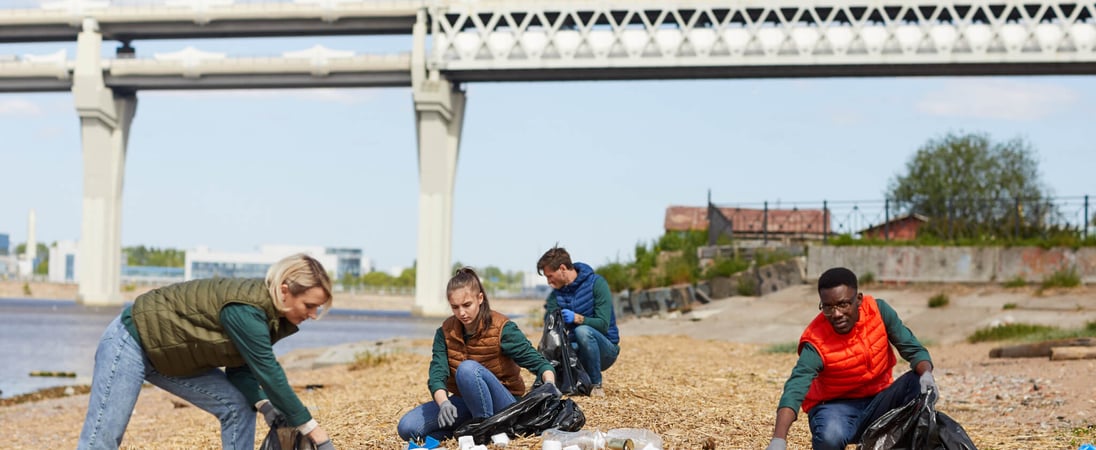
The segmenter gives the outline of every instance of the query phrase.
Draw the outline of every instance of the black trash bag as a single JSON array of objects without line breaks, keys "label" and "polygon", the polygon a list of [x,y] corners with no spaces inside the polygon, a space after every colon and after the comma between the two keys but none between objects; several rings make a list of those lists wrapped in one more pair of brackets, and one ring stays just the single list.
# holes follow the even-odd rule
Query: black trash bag
[{"label": "black trash bag", "polygon": [[258,450],[315,450],[316,446],[308,437],[300,433],[296,427],[290,427],[284,416],[276,418],[269,431],[260,446]]},{"label": "black trash bag", "polygon": [[919,396],[905,405],[887,412],[870,424],[863,434],[858,450],[976,450],[975,446],[961,425],[945,414],[935,410],[935,404],[938,396],[935,389]]},{"label": "black trash bag", "polygon": [[[563,320],[561,311],[557,309],[553,313],[546,315],[543,333],[537,349],[553,366],[556,377],[556,385],[561,392],[566,395],[588,395],[593,387],[589,377],[577,356],[577,352],[570,346],[570,333]],[[543,381],[538,379],[534,384],[534,388],[538,387]]]},{"label": "black trash bag", "polygon": [[517,401],[488,418],[463,424],[454,431],[454,437],[472,436],[476,444],[487,445],[491,443],[491,436],[505,432],[510,439],[520,436],[539,435],[545,430],[555,428],[566,431],[579,431],[585,423],[585,416],[577,404],[572,399],[562,399],[558,389],[546,384],[535,388]]}]

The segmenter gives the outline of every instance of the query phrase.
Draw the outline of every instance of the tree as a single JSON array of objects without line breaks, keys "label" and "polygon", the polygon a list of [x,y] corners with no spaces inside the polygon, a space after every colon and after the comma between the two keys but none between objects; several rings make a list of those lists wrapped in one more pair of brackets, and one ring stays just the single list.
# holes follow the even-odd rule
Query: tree
[{"label": "tree", "polygon": [[[889,184],[887,197],[896,202],[897,210],[927,216],[930,222],[925,230],[940,237],[987,239],[1007,236],[1026,237],[1045,226],[1045,218],[1052,213],[1045,200],[1050,195],[1041,182],[1034,148],[1021,138],[995,143],[985,134],[950,134],[930,140],[919,149],[906,165],[906,173],[897,175]],[[1014,236],[1018,230],[1022,236]]]}]

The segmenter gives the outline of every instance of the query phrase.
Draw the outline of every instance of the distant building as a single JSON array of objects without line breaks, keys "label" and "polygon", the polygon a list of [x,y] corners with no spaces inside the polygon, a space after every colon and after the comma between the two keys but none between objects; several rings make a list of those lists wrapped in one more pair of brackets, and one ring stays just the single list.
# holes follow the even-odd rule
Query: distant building
[{"label": "distant building", "polygon": [[895,218],[885,223],[873,226],[860,231],[861,238],[869,239],[904,241],[908,241],[916,239],[920,228],[928,222],[928,217],[918,214],[907,214]]},{"label": "distant building", "polygon": [[10,245],[10,236],[6,233],[0,233],[0,256],[7,256],[11,254]]},{"label": "distant building", "polygon": [[[730,223],[730,230],[735,236],[750,239],[759,238],[767,233],[772,238],[788,237],[802,239],[821,239],[829,231],[827,227],[828,215],[823,209],[759,209],[732,207],[720,207],[716,208]],[[709,207],[671,206],[666,209],[664,225],[665,231],[702,231],[709,229]]]},{"label": "distant building", "polygon": [[304,253],[315,258],[335,277],[334,281],[340,279],[342,275],[347,273],[360,275],[362,259],[360,250],[341,248],[333,249],[317,246],[260,245],[258,252],[212,252],[206,246],[186,251],[184,280],[219,277],[263,278],[271,265],[284,257],[297,253]]},{"label": "distant building", "polygon": [[73,283],[79,281],[76,262],[78,253],[78,243],[71,241],[57,241],[54,245],[49,248],[48,271],[47,277],[50,282],[63,283]]}]

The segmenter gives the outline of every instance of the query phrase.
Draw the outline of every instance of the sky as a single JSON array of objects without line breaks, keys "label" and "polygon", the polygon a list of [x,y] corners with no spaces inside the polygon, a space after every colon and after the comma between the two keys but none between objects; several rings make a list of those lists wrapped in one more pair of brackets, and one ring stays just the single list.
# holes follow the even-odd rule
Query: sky
[{"label": "sky", "polygon": [[[1092,174],[1096,164],[1096,76],[1034,76],[1030,77],[924,77],[575,82],[474,83],[465,85],[468,99],[456,177],[453,214],[453,259],[467,265],[529,272],[543,251],[559,243],[577,260],[595,265],[633,261],[635,245],[647,245],[661,235],[666,208],[672,205],[705,206],[709,192],[714,203],[794,206],[798,202],[881,200],[890,181],[901,173],[919,147],[948,133],[986,132],[995,142],[1020,137],[1032,144],[1044,183],[1058,196],[1096,195]],[[410,88],[377,89],[140,92],[126,157],[122,213],[122,245],[246,252],[265,244],[359,247],[379,271],[412,265],[417,253],[418,173],[414,115]],[[28,211],[36,212],[38,243],[80,239],[82,162],[78,120],[70,93],[0,93],[0,233],[9,233],[13,246],[26,241]],[[204,41],[136,42],[138,58],[191,46],[234,56],[270,55],[319,45],[366,54],[410,49],[409,37],[379,38],[319,38]],[[0,45],[0,55],[47,54],[74,45],[57,43]],[[112,54],[115,43],[106,43],[104,53]]]}]

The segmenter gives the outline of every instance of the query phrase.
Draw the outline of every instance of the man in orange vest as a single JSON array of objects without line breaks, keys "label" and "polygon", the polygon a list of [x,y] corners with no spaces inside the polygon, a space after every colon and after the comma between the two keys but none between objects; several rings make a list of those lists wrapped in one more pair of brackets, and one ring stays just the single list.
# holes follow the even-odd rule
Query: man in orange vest
[{"label": "man in orange vest", "polygon": [[[921,394],[936,389],[929,353],[886,302],[858,292],[856,275],[849,269],[840,267],[826,270],[818,279],[819,306],[820,312],[805,329],[799,341],[799,358],[784,386],[783,394],[779,401],[773,435],[766,450],[785,450],[787,435],[800,407],[808,414],[813,450],[843,450],[849,444],[857,444],[867,426],[888,411],[907,403]],[[896,361],[892,345],[904,359],[910,363],[911,370],[894,380],[891,373]]]}]

